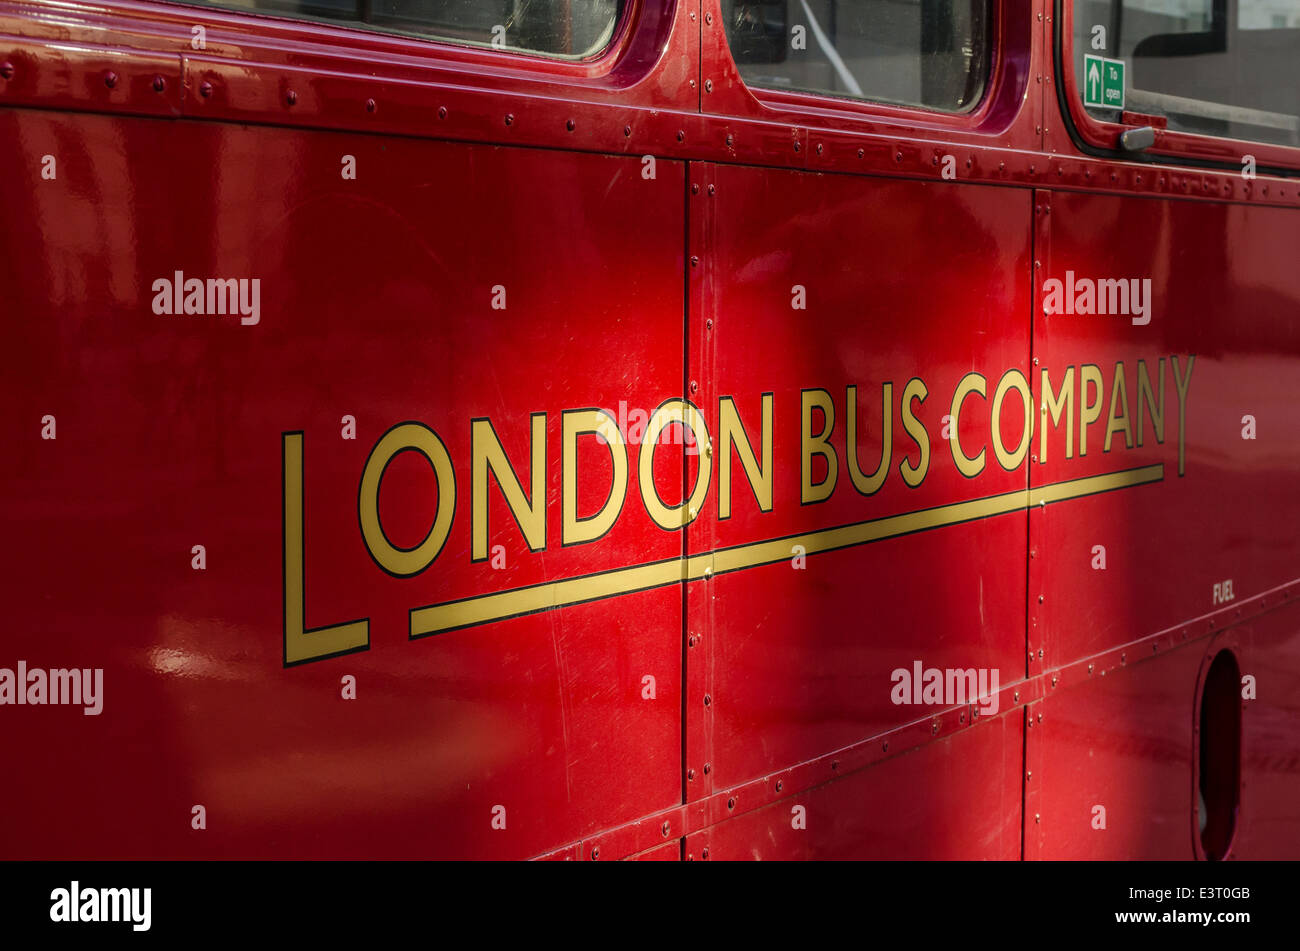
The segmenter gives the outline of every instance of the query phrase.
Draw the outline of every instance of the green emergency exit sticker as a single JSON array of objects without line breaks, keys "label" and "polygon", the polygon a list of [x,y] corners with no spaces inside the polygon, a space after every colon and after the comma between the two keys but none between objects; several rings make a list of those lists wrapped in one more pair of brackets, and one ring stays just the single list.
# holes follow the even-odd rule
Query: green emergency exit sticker
[{"label": "green emergency exit sticker", "polygon": [[1125,98],[1125,65],[1123,61],[1086,54],[1084,58],[1084,105],[1090,107],[1116,109],[1123,109]]}]

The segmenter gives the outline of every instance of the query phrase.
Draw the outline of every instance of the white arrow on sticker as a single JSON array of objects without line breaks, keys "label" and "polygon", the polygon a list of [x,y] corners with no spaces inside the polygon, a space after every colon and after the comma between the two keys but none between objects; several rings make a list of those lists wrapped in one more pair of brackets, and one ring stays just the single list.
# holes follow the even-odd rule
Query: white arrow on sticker
[{"label": "white arrow on sticker", "polygon": [[1096,85],[1099,79],[1099,73],[1097,63],[1094,59],[1091,64],[1088,77],[1091,88],[1091,93],[1090,98],[1096,99]]}]

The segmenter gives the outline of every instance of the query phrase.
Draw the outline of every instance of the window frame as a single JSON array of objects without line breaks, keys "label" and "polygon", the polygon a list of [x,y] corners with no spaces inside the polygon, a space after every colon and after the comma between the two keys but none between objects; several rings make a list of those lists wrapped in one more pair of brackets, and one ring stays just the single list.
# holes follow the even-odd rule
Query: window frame
[{"label": "window frame", "polygon": [[[471,66],[476,64],[513,66],[532,75],[558,79],[598,80],[613,72],[635,40],[642,15],[665,5],[674,6],[679,0],[627,0],[608,44],[600,51],[588,57],[569,58],[537,51],[496,47],[459,41],[453,38],[386,29],[365,23],[321,16],[302,16],[279,10],[183,0],[144,0],[137,8],[147,8],[147,3],[171,11],[193,11],[203,19],[225,20],[263,37],[306,33],[318,40],[335,38],[340,31],[349,42],[339,48],[354,54],[362,54],[372,42],[378,50],[426,58],[432,53],[439,62]],[[117,9],[137,7],[135,3],[114,3]]]},{"label": "window frame", "polygon": [[1300,170],[1300,147],[1195,133],[1155,127],[1155,144],[1142,152],[1127,152],[1119,147],[1119,136],[1124,132],[1148,124],[1136,113],[1132,122],[1117,122],[1098,119],[1087,113],[1072,65],[1074,58],[1074,0],[1054,0],[1055,29],[1053,39],[1055,83],[1059,108],[1068,133],[1076,146],[1085,154],[1133,162],[1166,163],[1171,159],[1178,164],[1206,168],[1241,170],[1243,156],[1249,154],[1255,158],[1257,172],[1293,176]]},{"label": "window frame", "polygon": [[[706,85],[701,108],[706,114],[800,124],[815,120],[819,126],[846,131],[932,130],[941,132],[955,142],[1011,135],[1027,94],[1029,66],[1038,32],[1026,22],[1033,16],[1029,0],[987,0],[987,57],[985,79],[980,97],[969,110],[954,112],[867,98],[855,99],[823,92],[775,89],[749,85],[741,75],[730,48],[724,24],[719,23],[718,35],[711,50],[706,28],[702,77],[718,79],[718,67],[726,66],[737,89],[711,96]],[[718,0],[702,0],[703,9],[721,10]]]}]

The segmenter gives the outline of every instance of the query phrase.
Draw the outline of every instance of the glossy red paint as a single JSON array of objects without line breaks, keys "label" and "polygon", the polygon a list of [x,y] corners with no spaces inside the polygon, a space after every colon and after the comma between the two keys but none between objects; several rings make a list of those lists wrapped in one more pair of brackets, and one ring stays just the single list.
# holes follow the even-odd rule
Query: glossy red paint
[{"label": "glossy red paint", "polygon": [[[0,178],[0,277],[11,369],[0,382],[6,623],[0,666],[104,667],[105,711],[3,706],[0,757],[28,766],[0,797],[0,855],[19,858],[280,857],[816,858],[1194,857],[1196,692],[1206,657],[1230,641],[1260,689],[1243,707],[1242,807],[1233,856],[1295,858],[1300,584],[1296,576],[1300,284],[1286,252],[1298,239],[1296,180],[1083,156],[1067,138],[1052,82],[1053,10],[1042,0],[996,2],[994,70],[981,105],[964,117],[744,88],[729,55],[716,1],[643,0],[603,56],[577,64],[167,3],[0,3],[0,152],[15,173]],[[600,540],[563,545],[564,412],[586,408],[651,410],[676,397],[697,405],[712,437],[702,456],[660,445],[649,478],[664,505],[686,500],[706,465],[709,485],[681,537],[651,520],[634,441],[619,518]],[[388,575],[367,550],[358,516],[361,475],[380,435],[407,420],[436,430],[455,472],[455,516],[436,560],[411,578]],[[545,544],[533,552],[493,480],[485,514],[505,567],[473,558],[472,420],[486,418],[527,493],[533,413],[546,413]],[[305,621],[310,629],[368,618],[363,651],[286,667],[287,434],[302,433]],[[261,279],[261,321],[154,315],[151,282],[175,273]],[[378,492],[379,517],[394,546],[418,545],[449,490],[414,451],[396,455]],[[1157,306],[1150,324],[1042,312],[1045,280],[1149,276]],[[919,659],[927,666],[999,669],[998,709],[893,704],[890,673]],[[1154,374],[1165,360],[1164,441],[1104,443],[1116,363],[1135,420],[1138,359]],[[412,639],[412,610],[520,588],[562,601],[462,627]],[[837,485],[825,502],[802,498],[801,393],[828,392]],[[757,447],[765,393],[772,397],[772,503],[766,512],[718,427],[726,396]],[[855,489],[847,442],[848,387],[855,385],[862,472],[879,461],[883,383],[892,383],[889,474],[871,495]],[[596,511],[614,479],[608,449],[586,436],[576,454],[578,515]],[[1055,387],[1076,367],[1073,454],[1055,425],[1042,455],[1042,371]],[[994,437],[1017,444],[1024,426],[1014,392],[993,415],[994,386],[1015,371],[1033,392],[1030,441],[1019,462],[999,464]],[[1086,363],[1100,368],[1102,410],[1080,452],[1079,378]],[[1162,466],[1160,479],[1062,498],[1059,486]],[[881,537],[795,557],[832,528],[866,525]],[[563,601],[639,566],[669,566],[645,584]],[[941,428],[957,415],[964,453],[985,451],[983,471],[967,477]],[[1195,356],[1183,427],[1170,358]],[[911,379],[926,385],[915,437],[899,409]],[[719,515],[721,452],[730,452],[731,516]],[[987,386],[952,406],[955,388],[974,371]],[[900,464],[919,465],[924,444],[930,463],[918,485],[905,484]],[[189,47],[192,24],[207,26],[207,49]],[[57,417],[57,440],[40,439],[44,415]],[[206,806],[207,829],[191,828],[193,805]],[[343,676],[356,677],[357,700],[340,697]],[[938,522],[889,522],[922,511]]]}]

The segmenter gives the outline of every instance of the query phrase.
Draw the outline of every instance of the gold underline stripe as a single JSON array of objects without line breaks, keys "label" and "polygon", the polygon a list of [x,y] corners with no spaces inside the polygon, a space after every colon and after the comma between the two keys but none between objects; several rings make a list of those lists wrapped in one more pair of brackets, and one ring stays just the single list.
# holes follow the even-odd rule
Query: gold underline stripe
[{"label": "gold underline stripe", "polygon": [[726,548],[682,558],[676,558],[411,609],[410,638],[418,637],[706,577],[780,562],[791,558],[796,544],[810,555],[1028,509],[1032,507],[1162,481],[1164,464],[1155,465],[1046,485],[827,529]]}]

